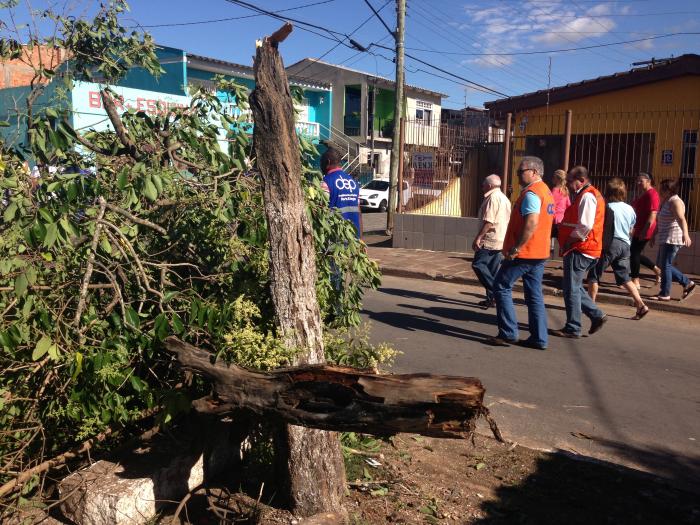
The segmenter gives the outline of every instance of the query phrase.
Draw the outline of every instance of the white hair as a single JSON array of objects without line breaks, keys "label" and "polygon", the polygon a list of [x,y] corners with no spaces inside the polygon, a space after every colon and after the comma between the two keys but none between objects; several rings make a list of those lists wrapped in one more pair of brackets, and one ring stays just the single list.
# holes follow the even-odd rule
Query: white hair
[{"label": "white hair", "polygon": [[492,187],[500,187],[501,185],[501,180],[500,176],[495,174],[491,174],[484,179],[484,182]]}]

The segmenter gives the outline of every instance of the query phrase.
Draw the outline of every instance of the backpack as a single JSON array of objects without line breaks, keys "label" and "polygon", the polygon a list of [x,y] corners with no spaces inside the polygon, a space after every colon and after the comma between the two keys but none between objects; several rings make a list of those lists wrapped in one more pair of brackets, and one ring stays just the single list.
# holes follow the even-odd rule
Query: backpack
[{"label": "backpack", "polygon": [[602,247],[603,251],[607,251],[610,247],[612,243],[614,237],[615,221],[615,215],[613,210],[606,202],[605,208],[604,223],[602,241]]}]

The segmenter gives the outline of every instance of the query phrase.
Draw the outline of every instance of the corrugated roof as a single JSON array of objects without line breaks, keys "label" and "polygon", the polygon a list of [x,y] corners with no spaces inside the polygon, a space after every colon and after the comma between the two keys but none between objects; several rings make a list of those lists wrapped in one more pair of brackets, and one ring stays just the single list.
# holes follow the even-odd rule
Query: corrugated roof
[{"label": "corrugated roof", "polygon": [[[254,71],[252,66],[248,66],[236,63],[199,55],[187,53],[188,64],[192,63],[192,66],[196,68],[197,62],[202,64],[209,65],[221,70],[222,73],[233,74],[237,74],[249,77],[254,79]],[[331,86],[329,83],[294,75],[288,75],[290,83],[304,87],[310,87],[330,90]]]},{"label": "corrugated roof", "polygon": [[[313,58],[305,58],[287,67],[288,70],[301,63],[311,61],[315,63],[330,67],[336,68],[363,75],[371,78],[375,78],[384,81],[393,85],[395,81],[385,77],[341,65],[334,64]],[[421,91],[427,93],[438,96],[442,98],[448,98],[448,95],[440,92],[425,88],[409,84],[406,84],[406,87],[417,91]]]},{"label": "corrugated roof", "polygon": [[635,86],[687,75],[700,75],[700,56],[695,54],[685,54],[678,57],[666,59],[659,61],[651,61],[647,66],[635,68],[627,71],[599,77],[552,88],[548,90],[542,90],[517,96],[486,102],[485,107],[497,114],[518,111],[547,105],[547,96],[551,104]]}]

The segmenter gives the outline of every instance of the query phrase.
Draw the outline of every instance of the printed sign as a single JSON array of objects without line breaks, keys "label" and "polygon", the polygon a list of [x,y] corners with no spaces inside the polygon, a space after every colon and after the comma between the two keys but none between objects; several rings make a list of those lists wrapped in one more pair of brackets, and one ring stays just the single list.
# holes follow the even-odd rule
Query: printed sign
[{"label": "printed sign", "polygon": [[672,148],[667,150],[662,150],[662,165],[672,165],[673,163],[673,152]]},{"label": "printed sign", "polygon": [[434,157],[432,153],[413,153],[412,158],[411,167],[413,168],[414,176],[413,185],[415,186],[432,187],[434,176]]},{"label": "printed sign", "polygon": [[[110,87],[115,93],[114,101],[117,108],[120,112],[130,109],[138,111],[143,111],[151,115],[162,114],[176,107],[189,107],[190,98],[186,96],[169,94],[118,86]],[[71,95],[74,113],[74,127],[81,129],[93,128],[99,132],[108,129],[109,125],[100,94],[101,85],[89,82],[75,82]]]}]

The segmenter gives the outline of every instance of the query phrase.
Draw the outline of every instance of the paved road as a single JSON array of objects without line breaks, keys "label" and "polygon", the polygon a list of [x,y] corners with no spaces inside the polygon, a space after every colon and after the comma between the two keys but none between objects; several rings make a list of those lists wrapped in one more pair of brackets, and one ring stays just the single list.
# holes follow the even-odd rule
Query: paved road
[{"label": "paved road", "polygon": [[[612,319],[599,334],[576,341],[551,338],[549,351],[540,351],[517,347],[495,348],[483,344],[484,336],[495,335],[495,310],[483,311],[474,305],[481,297],[479,289],[446,283],[386,276],[381,290],[366,294],[363,316],[373,322],[372,340],[390,342],[404,353],[393,368],[395,372],[427,372],[480,377],[487,390],[487,402],[507,439],[535,448],[558,449],[624,464],[659,474],[700,490],[700,324],[696,318],[652,312],[642,321],[632,321],[633,308],[609,305],[604,308]],[[547,304],[550,327],[560,327],[565,317],[561,303],[555,297]],[[518,305],[518,318],[526,323],[526,309]]]}]

